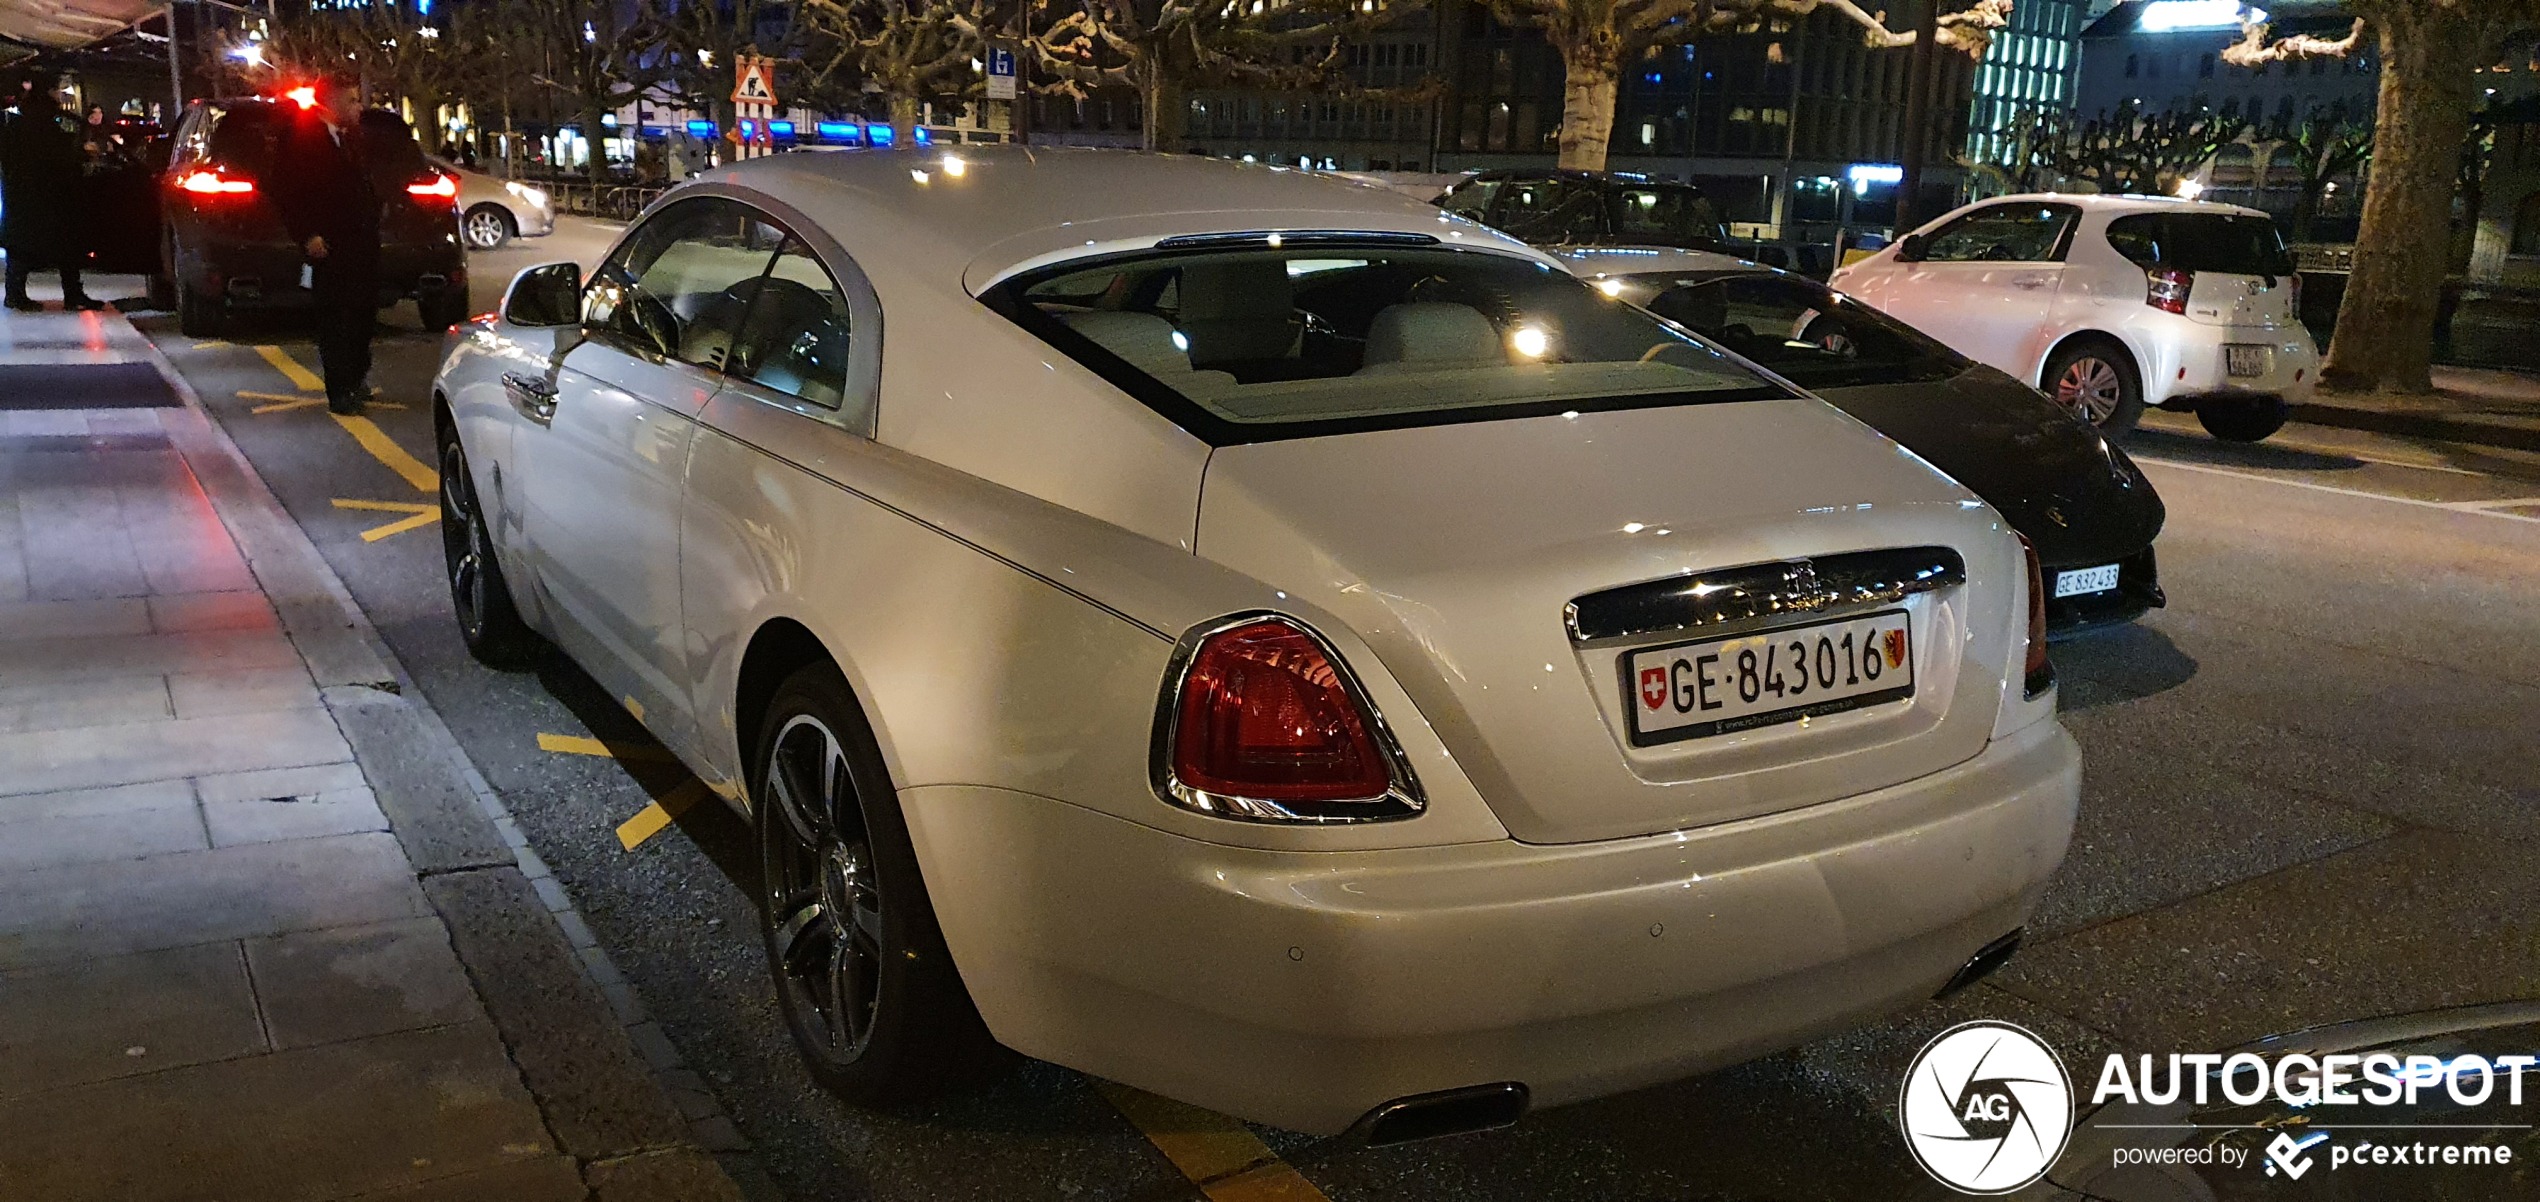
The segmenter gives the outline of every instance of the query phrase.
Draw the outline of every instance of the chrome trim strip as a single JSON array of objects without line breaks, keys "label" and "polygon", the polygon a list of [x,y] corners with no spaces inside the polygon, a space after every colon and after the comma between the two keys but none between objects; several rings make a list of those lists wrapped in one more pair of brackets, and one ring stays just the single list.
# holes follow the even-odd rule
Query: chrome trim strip
[{"label": "chrome trim strip", "polygon": [[1569,603],[1564,613],[1573,642],[1580,645],[1712,627],[1774,617],[1894,603],[1912,595],[1964,584],[1966,575],[1963,557],[1950,548],[1933,546],[1856,552],[1687,572],[1681,576],[1620,587],[1580,596]]},{"label": "chrome trim strip", "polygon": [[[1150,778],[1156,795],[1165,802],[1215,817],[1248,822],[1324,825],[1407,819],[1425,810],[1425,796],[1393,732],[1367,694],[1346,659],[1309,623],[1277,611],[1260,610],[1235,613],[1190,629],[1177,642],[1164,677],[1150,748]],[[1346,692],[1372,724],[1371,732],[1386,760],[1391,787],[1383,794],[1365,798],[1317,802],[1305,807],[1276,801],[1211,793],[1187,786],[1174,775],[1172,763],[1180,700],[1190,664],[1202,642],[1218,633],[1264,620],[1289,626],[1313,640],[1334,668]]]}]

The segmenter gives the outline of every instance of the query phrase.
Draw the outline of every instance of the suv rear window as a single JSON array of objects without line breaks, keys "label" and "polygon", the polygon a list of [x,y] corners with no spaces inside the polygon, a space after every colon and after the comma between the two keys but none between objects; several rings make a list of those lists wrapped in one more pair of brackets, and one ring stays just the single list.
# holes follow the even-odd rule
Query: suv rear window
[{"label": "suv rear window", "polygon": [[2272,277],[2293,275],[2297,268],[2273,220],[2262,216],[2210,213],[2136,214],[2111,221],[2107,234],[2108,242],[2124,257],[2146,268],[2172,268],[2194,272]]},{"label": "suv rear window", "polygon": [[[208,136],[207,157],[237,172],[254,173],[271,168],[279,141],[286,130],[286,114],[267,101],[230,102],[220,110]],[[409,179],[421,175],[425,168],[422,153],[405,121],[393,112],[375,109],[362,112],[361,121],[367,152],[375,172],[383,178]]]},{"label": "suv rear window", "polygon": [[1545,265],[1498,253],[1380,243],[1291,243],[1287,246],[1149,252],[1046,270],[1000,286],[989,302],[1035,334],[1214,445],[1600,409],[1637,408],[1787,396],[1787,392],[1694,337]]}]

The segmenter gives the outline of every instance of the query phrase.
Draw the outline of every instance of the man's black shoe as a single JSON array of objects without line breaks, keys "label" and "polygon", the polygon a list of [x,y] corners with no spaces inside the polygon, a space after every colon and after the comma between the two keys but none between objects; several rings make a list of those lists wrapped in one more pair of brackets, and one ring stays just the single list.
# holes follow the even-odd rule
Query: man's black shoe
[{"label": "man's black shoe", "polygon": [[10,309],[24,311],[41,311],[44,307],[41,303],[29,297],[20,296],[6,298],[5,306]]},{"label": "man's black shoe", "polygon": [[352,415],[362,413],[364,406],[363,399],[360,395],[350,394],[329,394],[328,407],[331,412],[338,414]]},{"label": "man's black shoe", "polygon": [[104,302],[85,296],[68,299],[64,302],[65,309],[71,311],[98,311],[108,307]]}]

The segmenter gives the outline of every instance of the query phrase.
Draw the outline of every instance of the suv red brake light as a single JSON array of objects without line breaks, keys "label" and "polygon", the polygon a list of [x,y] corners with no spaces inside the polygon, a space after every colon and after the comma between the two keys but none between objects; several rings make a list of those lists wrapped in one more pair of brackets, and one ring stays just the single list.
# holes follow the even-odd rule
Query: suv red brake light
[{"label": "suv red brake light", "polygon": [[1400,816],[1418,809],[1400,785],[1384,733],[1356,689],[1319,638],[1291,620],[1266,615],[1212,631],[1191,650],[1174,695],[1167,699],[1171,726],[1163,757],[1169,776],[1159,782],[1178,803],[1222,816],[1263,820],[1329,821]]},{"label": "suv red brake light", "polygon": [[2185,315],[2195,276],[2193,272],[2174,268],[2155,268],[2147,271],[2147,305],[2175,314]]},{"label": "suv red brake light", "polygon": [[406,190],[410,195],[426,199],[454,199],[458,193],[457,180],[446,174],[435,172],[424,179],[408,184]]},{"label": "suv red brake light", "polygon": [[229,177],[219,166],[191,170],[177,179],[176,187],[185,192],[204,196],[249,194],[255,191],[253,180]]}]

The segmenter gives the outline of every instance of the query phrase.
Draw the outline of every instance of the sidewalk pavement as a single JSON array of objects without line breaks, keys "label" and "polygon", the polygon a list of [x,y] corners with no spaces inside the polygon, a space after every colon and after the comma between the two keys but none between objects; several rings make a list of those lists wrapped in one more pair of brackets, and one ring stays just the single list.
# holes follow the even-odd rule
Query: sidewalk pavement
[{"label": "sidewalk pavement", "polygon": [[697,1138],[713,1108],[666,1092],[593,979],[605,955],[577,954],[543,892],[561,895],[429,708],[404,694],[401,674],[330,570],[153,348],[117,314],[0,314],[0,1136],[0,1199],[137,1202],[708,1200],[741,1196]]},{"label": "sidewalk pavement", "polygon": [[2429,397],[2371,393],[2319,393],[2312,402],[2293,406],[2290,417],[2294,421],[2402,436],[2540,452],[2540,377],[2508,371],[2481,368],[2437,366],[2432,373],[2437,392]]}]

